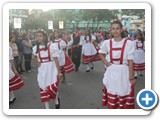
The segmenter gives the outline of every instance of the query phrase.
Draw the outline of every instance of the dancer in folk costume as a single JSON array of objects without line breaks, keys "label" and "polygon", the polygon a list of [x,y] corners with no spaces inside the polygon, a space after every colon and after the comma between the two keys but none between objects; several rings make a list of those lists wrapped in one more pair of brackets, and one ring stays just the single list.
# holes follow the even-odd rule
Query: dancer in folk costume
[{"label": "dancer in folk costume", "polygon": [[137,77],[138,72],[137,74],[138,71],[139,73],[139,75],[142,76],[142,71],[146,70],[145,69],[145,43],[143,38],[142,33],[137,33],[136,38],[137,38],[134,42],[135,48],[134,59],[133,63],[134,61],[134,67],[135,75],[134,75],[136,79]]},{"label": "dancer in folk costume", "polygon": [[71,59],[71,50],[72,46],[71,39],[71,33],[68,31],[66,35],[67,41],[67,50],[69,58]]},{"label": "dancer in folk costume", "polygon": [[57,46],[53,44],[48,44],[47,36],[45,32],[41,29],[39,29],[36,34],[37,46],[36,44],[33,48],[33,52],[34,58],[38,66],[38,74],[37,78],[38,80],[38,84],[40,88],[41,102],[43,102],[45,104],[45,108],[48,109],[49,109],[49,103],[50,99],[55,99],[55,105],[57,109],[60,108],[60,100],[58,96],[58,87],[59,81],[62,75],[60,71],[60,67],[58,61],[59,54],[59,50]]},{"label": "dancer in folk costume", "polygon": [[74,28],[74,32],[71,36],[71,45],[72,43],[71,54],[72,62],[74,63],[75,67],[75,71],[76,73],[79,69],[80,64],[81,60],[81,53],[82,47],[80,45],[80,40],[81,34],[79,33],[79,29],[80,28],[76,27]]},{"label": "dancer in folk costume", "polygon": [[60,34],[59,30],[54,30],[52,37],[53,38],[51,42],[51,44],[53,44],[57,46],[59,50],[59,57],[58,59],[60,67],[61,72],[63,75],[62,79],[62,83],[66,82],[65,81],[65,73],[69,73],[74,71],[74,68],[72,63],[70,59],[67,55],[65,51],[65,50],[67,46],[66,42],[60,38]]},{"label": "dancer in folk costume", "polygon": [[95,43],[96,37],[90,33],[90,29],[88,28],[86,28],[85,35],[81,37],[81,40],[80,45],[82,45],[82,50],[83,64],[86,64],[87,66],[86,72],[89,72],[90,70],[90,66],[92,70],[94,68],[94,64],[92,63],[95,59],[96,56],[98,56],[97,53],[97,51],[94,45]]},{"label": "dancer in folk costume", "polygon": [[[24,83],[21,79],[18,73],[18,71],[17,71],[15,66],[14,63],[13,59],[14,59],[12,54],[12,50],[10,46],[9,49],[9,104],[12,104],[16,99],[15,95],[14,95],[13,91],[20,89],[24,84]],[[12,37],[11,35],[10,37]]]},{"label": "dancer in folk costume", "polygon": [[[135,50],[133,42],[122,37],[124,36],[121,35],[122,31],[122,23],[118,21],[114,21],[111,25],[111,30],[114,37],[114,38],[111,39],[104,42],[100,50],[99,49],[100,56],[102,60],[106,67],[106,71],[104,75],[103,81],[104,87],[104,91],[103,95],[102,104],[103,106],[108,105],[108,108],[112,109],[121,108],[125,109],[127,108],[134,109],[134,85],[136,82],[134,78],[133,71],[133,66],[134,50]],[[104,58],[104,53],[107,56],[105,57]]]}]

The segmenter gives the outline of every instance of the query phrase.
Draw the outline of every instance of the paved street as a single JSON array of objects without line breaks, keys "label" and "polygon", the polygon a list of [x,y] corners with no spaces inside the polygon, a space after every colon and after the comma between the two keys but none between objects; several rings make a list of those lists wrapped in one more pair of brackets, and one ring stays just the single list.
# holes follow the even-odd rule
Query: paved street
[{"label": "paved street", "polygon": [[[61,99],[61,109],[106,109],[106,107],[102,107],[101,103],[102,95],[102,91],[103,87],[102,82],[104,72],[104,68],[102,62],[95,62],[95,69],[88,73],[85,72],[86,66],[85,67],[82,63],[79,70],[79,72],[73,72],[69,74],[66,75],[66,83],[60,83],[59,86],[59,96]],[[34,64],[34,62],[32,62],[33,70],[35,72],[29,73],[23,73],[21,76],[25,83],[25,86],[19,90],[15,92],[16,97],[16,101],[12,104],[10,105],[10,109],[44,109],[45,107],[43,103],[41,103],[39,89],[36,77],[37,77],[37,70]],[[144,78],[144,74],[143,72],[143,77],[138,77],[137,82],[135,89],[135,100],[137,92],[144,88],[145,84]],[[53,109],[55,108],[54,104],[54,100],[50,100],[50,108]],[[136,102],[134,106],[138,109],[139,107]]]}]

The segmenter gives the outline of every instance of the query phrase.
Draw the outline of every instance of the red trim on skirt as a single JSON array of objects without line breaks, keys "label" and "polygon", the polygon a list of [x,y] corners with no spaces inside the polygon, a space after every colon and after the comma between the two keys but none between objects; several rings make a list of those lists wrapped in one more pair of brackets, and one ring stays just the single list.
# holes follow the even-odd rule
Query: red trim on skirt
[{"label": "red trim on skirt", "polygon": [[40,88],[41,103],[42,102],[46,102],[51,100],[49,99],[55,99],[58,91],[58,88],[59,80],[57,76],[57,82],[56,82],[53,84],[47,87],[47,90],[43,90]]},{"label": "red trim on skirt", "polygon": [[9,79],[9,91],[17,90],[21,88],[24,84],[24,83],[21,79],[20,77],[15,75],[10,81]]},{"label": "red trim on skirt", "polygon": [[74,71],[75,70],[73,66],[72,62],[69,57],[68,57],[66,53],[65,54],[65,65],[63,66],[64,68],[65,73],[69,73]]},{"label": "red trim on skirt", "polygon": [[94,58],[93,61],[101,61],[101,59],[99,55],[99,51],[98,53],[99,49],[100,48],[96,48],[97,52],[97,53]]},{"label": "red trim on skirt", "polygon": [[60,65],[60,69],[61,73],[69,73],[74,71],[74,68],[72,63],[70,59],[67,55],[68,54],[64,53],[65,55],[65,65],[61,66]]},{"label": "red trim on skirt", "polygon": [[95,57],[96,57],[96,53],[95,55],[87,56],[86,57],[83,53],[82,57],[83,59],[82,63],[85,64],[89,64],[89,62],[93,62]]},{"label": "red trim on skirt", "polygon": [[98,54],[99,48],[96,48],[95,46],[95,48],[97,52],[95,55],[85,56],[86,55],[82,54],[83,61],[81,62],[84,64],[89,64],[89,62],[100,61],[101,59],[99,56],[99,52]]},{"label": "red trim on skirt", "polygon": [[123,96],[114,95],[109,93],[107,93],[107,90],[105,86],[104,85],[103,97],[102,102],[102,106],[108,106],[109,109],[118,109],[116,108],[123,109],[134,109],[134,85],[131,86],[131,91],[129,95]]},{"label": "red trim on skirt", "polygon": [[134,63],[134,71],[144,71],[145,69],[145,63],[140,64]]}]

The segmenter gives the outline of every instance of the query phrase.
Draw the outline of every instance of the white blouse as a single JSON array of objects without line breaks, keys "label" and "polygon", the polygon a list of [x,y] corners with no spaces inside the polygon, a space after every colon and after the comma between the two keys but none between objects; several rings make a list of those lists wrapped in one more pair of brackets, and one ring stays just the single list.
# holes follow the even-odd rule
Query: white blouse
[{"label": "white blouse", "polygon": [[89,40],[89,36],[86,36],[86,40],[85,41],[85,36],[81,36],[80,39],[80,45],[84,45],[85,44],[90,43],[90,42],[86,42],[89,41],[91,41],[92,44],[92,42],[96,40],[96,37],[93,35],[91,35],[91,40]]},{"label": "white blouse", "polygon": [[[133,42],[129,40],[127,40],[126,45],[124,51],[123,59],[123,63],[121,64],[128,64],[128,60],[133,60],[134,56],[135,47],[134,46]],[[106,54],[106,58],[107,62],[110,62],[110,40],[105,40],[102,45],[99,51],[99,53]],[[125,39],[123,39],[119,42],[116,42],[113,37],[112,42],[112,48],[122,48],[122,47],[124,43]],[[120,58],[121,54],[121,50],[117,50],[119,51],[112,51],[112,57],[115,58]],[[119,61],[114,61],[113,60],[114,64],[119,64]]]},{"label": "white blouse", "polygon": [[[55,44],[51,44],[49,42],[48,47],[49,45],[50,44],[50,49],[49,47],[50,51],[50,57],[52,61],[54,57],[59,57],[59,49]],[[37,52],[36,54],[37,49],[37,45],[36,44],[33,48],[33,55],[37,56],[39,62],[40,62],[40,58],[39,57]],[[45,52],[45,49],[44,51],[40,51],[40,56],[43,57],[48,57],[48,48]],[[45,48],[45,45],[39,45],[39,49]]]}]

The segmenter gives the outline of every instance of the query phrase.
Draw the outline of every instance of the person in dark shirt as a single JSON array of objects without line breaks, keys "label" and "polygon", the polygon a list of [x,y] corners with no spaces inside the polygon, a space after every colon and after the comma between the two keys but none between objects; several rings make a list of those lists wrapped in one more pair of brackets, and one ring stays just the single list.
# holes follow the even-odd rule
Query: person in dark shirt
[{"label": "person in dark shirt", "polygon": [[75,32],[71,35],[72,47],[72,51],[71,49],[72,53],[71,52],[72,56],[72,62],[74,63],[75,67],[75,72],[77,72],[79,68],[81,59],[81,51],[82,47],[79,45],[80,41],[80,38],[81,34],[79,32],[79,28],[77,27],[76,26],[74,30]]},{"label": "person in dark shirt", "polygon": [[19,54],[19,64],[18,64],[20,69],[20,73],[24,72],[23,67],[22,69],[23,57],[23,47],[22,42],[23,38],[22,40],[22,34],[20,33],[21,34],[17,34],[16,39],[16,43],[18,48]]}]

